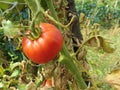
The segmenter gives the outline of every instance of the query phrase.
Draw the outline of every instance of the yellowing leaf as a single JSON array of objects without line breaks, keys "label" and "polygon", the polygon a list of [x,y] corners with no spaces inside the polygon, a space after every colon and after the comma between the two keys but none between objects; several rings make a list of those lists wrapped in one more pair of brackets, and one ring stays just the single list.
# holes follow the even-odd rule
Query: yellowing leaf
[{"label": "yellowing leaf", "polygon": [[4,75],[4,70],[2,66],[0,66],[0,76]]},{"label": "yellowing leaf", "polygon": [[36,84],[35,83],[31,81],[32,82],[29,82],[26,86],[26,90],[36,90]]},{"label": "yellowing leaf", "polygon": [[101,44],[103,40],[103,37],[101,36],[94,36],[90,38],[89,39],[87,42],[87,44],[93,47],[101,47]]},{"label": "yellowing leaf", "polygon": [[115,90],[120,90],[120,69],[118,69],[113,71],[105,77],[105,82],[106,82],[115,88]]},{"label": "yellowing leaf", "polygon": [[101,36],[99,34],[98,36],[94,36],[88,39],[87,43],[86,41],[87,45],[94,47],[99,47],[103,49],[105,51],[103,52],[112,53],[116,50],[113,48],[112,48],[109,42]]},{"label": "yellowing leaf", "polygon": [[102,46],[103,50],[108,53],[112,53],[116,50],[110,46],[110,43],[103,39]]}]

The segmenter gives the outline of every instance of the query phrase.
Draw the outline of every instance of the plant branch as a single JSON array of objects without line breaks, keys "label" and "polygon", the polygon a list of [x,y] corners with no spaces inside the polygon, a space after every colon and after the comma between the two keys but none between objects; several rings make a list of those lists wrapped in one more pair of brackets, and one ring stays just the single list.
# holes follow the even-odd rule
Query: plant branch
[{"label": "plant branch", "polygon": [[[85,83],[83,78],[82,78],[81,74],[78,70],[74,62],[73,61],[71,56],[70,55],[68,50],[67,49],[65,44],[63,44],[63,47],[61,51],[60,60],[59,58],[60,63],[61,63],[65,64],[68,69],[74,74],[75,78],[77,81],[81,89],[83,89],[87,88],[87,87],[86,83]],[[57,14],[54,8],[53,3],[51,0],[46,1],[49,2],[47,4],[49,7],[53,17],[54,18],[50,18],[52,17],[42,11],[45,15],[46,15],[51,19],[52,19],[56,22],[55,23],[60,25],[59,28],[61,26],[66,28],[67,27],[73,22],[75,17],[73,16],[71,20],[70,19],[70,24],[69,22],[67,26],[63,25],[60,23],[59,22],[57,15]],[[64,30],[61,30],[61,27],[60,30],[62,31]],[[53,19],[57,19],[55,20]]]},{"label": "plant branch", "polygon": [[38,9],[32,20],[30,27],[31,30],[34,30],[34,26],[36,18],[39,16],[40,11]]},{"label": "plant branch", "polygon": [[81,89],[86,89],[87,87],[86,83],[85,83],[83,78],[82,78],[81,74],[78,70],[70,55],[64,43],[63,48],[61,52],[60,63],[62,63],[66,65],[68,69],[72,72],[75,77],[76,81],[77,79],[78,85],[79,85]]},{"label": "plant branch", "polygon": [[57,14],[54,7],[53,2],[52,0],[45,0],[47,4],[47,5],[51,12],[53,17],[54,17],[55,20],[59,21],[58,16],[57,18]]},{"label": "plant branch", "polygon": [[17,6],[18,2],[14,2],[12,6],[3,12],[3,15],[9,11],[13,9]]}]

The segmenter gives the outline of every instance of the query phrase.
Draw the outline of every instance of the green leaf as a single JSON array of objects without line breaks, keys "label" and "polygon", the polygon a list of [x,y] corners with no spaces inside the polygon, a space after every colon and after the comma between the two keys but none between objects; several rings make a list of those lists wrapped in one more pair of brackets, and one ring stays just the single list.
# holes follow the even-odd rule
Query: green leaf
[{"label": "green leaf", "polygon": [[10,77],[12,78],[16,77],[20,74],[20,70],[16,69],[17,70],[14,70]]},{"label": "green leaf", "polygon": [[17,63],[12,64],[14,63],[10,64],[11,71],[12,70],[16,68],[16,67],[20,66],[20,62],[15,62]]},{"label": "green leaf", "polygon": [[[4,10],[5,11],[10,9],[11,8],[12,13],[14,8],[15,10],[16,8],[15,9],[16,6],[19,7],[20,11],[24,6],[23,2],[24,3],[25,3],[24,0],[0,0],[0,9]],[[14,11],[14,12],[18,12],[16,11],[18,10]],[[23,4],[18,4],[21,3]]]},{"label": "green leaf", "polygon": [[0,76],[3,76],[4,74],[4,70],[2,66],[0,66]]},{"label": "green leaf", "polygon": [[37,10],[37,5],[35,1],[36,0],[25,0],[25,1],[31,10],[32,12],[32,16],[34,16]]},{"label": "green leaf", "polygon": [[9,8],[10,6],[9,2],[14,2],[16,0],[0,0],[0,8],[4,10]]},{"label": "green leaf", "polygon": [[4,85],[1,81],[0,84],[0,89],[4,87]]},{"label": "green leaf", "polygon": [[47,5],[45,1],[46,0],[41,0],[41,5],[46,11],[48,9]]},{"label": "green leaf", "polygon": [[[32,20],[39,9],[41,7],[38,7],[38,5],[36,1],[37,0],[25,0],[25,1],[31,10],[32,12]],[[38,13],[40,14],[36,17],[35,22],[35,23],[39,24],[41,20],[42,21],[45,21],[45,18],[44,20],[45,17],[44,18],[42,13]],[[39,5],[41,5],[41,3],[44,3],[40,0],[38,0]]]},{"label": "green leaf", "polygon": [[26,90],[26,85],[24,84],[18,84],[17,88],[19,89],[17,90]]},{"label": "green leaf", "polygon": [[13,23],[11,21],[7,20],[4,20],[3,19],[2,24],[4,35],[8,37],[9,38],[13,38],[18,35],[19,31],[19,29],[14,27]]}]

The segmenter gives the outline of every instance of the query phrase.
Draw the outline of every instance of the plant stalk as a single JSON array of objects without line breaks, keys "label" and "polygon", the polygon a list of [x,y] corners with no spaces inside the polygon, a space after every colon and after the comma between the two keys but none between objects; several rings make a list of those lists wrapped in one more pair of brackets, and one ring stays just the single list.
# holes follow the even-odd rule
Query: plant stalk
[{"label": "plant stalk", "polygon": [[[60,63],[61,63],[65,64],[68,69],[74,74],[75,78],[78,82],[79,85],[81,89],[86,89],[87,87],[86,83],[85,83],[83,78],[82,78],[81,74],[78,70],[70,55],[64,43],[62,50],[61,49]],[[48,6],[48,8],[49,8],[51,13],[52,13],[53,18],[58,21],[59,21],[58,16],[57,18],[57,14],[54,8],[54,6],[52,0],[47,0],[46,2]],[[60,29],[61,29],[60,25],[59,28]],[[62,29],[61,31],[63,31]]]},{"label": "plant stalk", "polygon": [[75,78],[78,83],[78,85],[79,85],[81,89],[86,89],[87,87],[87,86],[84,80],[81,75],[80,71],[78,71],[78,70],[70,55],[65,45],[63,45],[63,48],[61,52],[60,63],[61,63],[65,64],[67,68],[71,71]]}]

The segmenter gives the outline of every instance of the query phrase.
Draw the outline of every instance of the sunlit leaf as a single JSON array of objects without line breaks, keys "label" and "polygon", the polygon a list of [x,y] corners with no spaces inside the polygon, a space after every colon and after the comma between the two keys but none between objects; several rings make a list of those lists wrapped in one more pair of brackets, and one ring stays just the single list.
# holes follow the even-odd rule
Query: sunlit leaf
[{"label": "sunlit leaf", "polygon": [[0,76],[3,76],[4,74],[4,70],[2,66],[0,66]]},{"label": "sunlit leaf", "polygon": [[4,87],[4,85],[1,81],[0,84],[0,89]]},{"label": "sunlit leaf", "polygon": [[16,69],[16,71],[15,69],[10,77],[12,77],[10,78],[16,77],[20,74],[20,70]]},{"label": "sunlit leaf", "polygon": [[0,0],[0,8],[4,10],[9,8],[10,6],[9,2],[12,2],[16,0]]},{"label": "sunlit leaf", "polygon": [[[11,7],[14,3],[15,2],[20,3],[24,3],[24,0],[0,0],[0,8],[4,10],[5,10]],[[22,7],[22,4],[21,5]]]},{"label": "sunlit leaf", "polygon": [[106,82],[115,88],[115,90],[120,90],[120,69],[118,69],[113,71],[105,77],[105,82]]},{"label": "sunlit leaf", "polygon": [[20,62],[15,62],[17,63],[12,64],[14,63],[10,64],[11,71],[12,70],[17,67],[20,66]]},{"label": "sunlit leaf", "polygon": [[3,32],[4,30],[4,35],[8,37],[9,38],[13,38],[18,35],[19,31],[19,29],[14,27],[14,26],[11,21],[7,20],[3,20],[2,22]]},{"label": "sunlit leaf", "polygon": [[103,40],[102,45],[103,50],[108,53],[112,53],[116,50],[110,46],[110,43],[105,40]]},{"label": "sunlit leaf", "polygon": [[25,87],[27,86],[24,84],[18,84],[17,88],[20,90],[26,90]]}]

